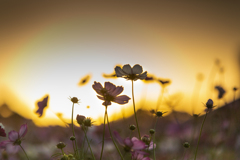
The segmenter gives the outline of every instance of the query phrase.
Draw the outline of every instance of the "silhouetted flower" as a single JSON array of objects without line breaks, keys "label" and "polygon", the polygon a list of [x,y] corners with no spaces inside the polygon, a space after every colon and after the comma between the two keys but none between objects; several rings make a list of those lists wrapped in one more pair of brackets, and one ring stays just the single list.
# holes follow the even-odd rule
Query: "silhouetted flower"
[{"label": "silhouetted flower", "polygon": [[77,97],[73,97],[71,98],[70,96],[70,100],[74,103],[78,104],[79,103],[79,99]]},{"label": "silhouetted flower", "polygon": [[84,121],[86,118],[85,116],[81,115],[78,114],[76,118],[78,124],[81,125],[82,125]]},{"label": "silhouetted flower", "polygon": [[4,127],[2,123],[0,123],[0,136],[2,137],[6,137],[6,135]]},{"label": "silhouetted flower", "polygon": [[17,132],[13,130],[8,133],[8,136],[9,140],[4,141],[0,142],[0,147],[1,149],[5,149],[5,148],[10,146],[12,151],[12,152],[16,152],[17,150],[16,146],[21,145],[21,142],[24,136],[26,135],[28,127],[27,128],[27,124],[22,124],[24,125],[21,125],[19,132]]},{"label": "silhouetted flower", "polygon": [[210,111],[216,106],[213,106],[213,102],[212,99],[210,99],[206,102],[205,106],[208,108],[204,111]]},{"label": "silhouetted flower", "polygon": [[158,79],[157,80],[162,86],[166,86],[166,85],[170,84],[171,81],[170,80]]},{"label": "silhouetted flower", "polygon": [[135,81],[139,79],[143,80],[144,79],[147,77],[147,72],[146,70],[143,74],[142,72],[143,72],[142,66],[141,66],[138,64],[134,65],[133,68],[128,64],[127,64],[122,67],[122,68],[118,66],[115,67],[115,70],[117,77],[122,77],[128,80],[133,80]]},{"label": "silhouetted flower", "polygon": [[141,151],[133,151],[132,154],[132,158],[131,156],[132,160],[152,160],[148,157],[144,157],[144,155],[148,155],[148,153]]},{"label": "silhouetted flower", "polygon": [[105,106],[111,105],[111,102],[114,102],[120,104],[126,104],[131,99],[127,96],[125,95],[117,96],[122,93],[123,89],[123,87],[121,86],[116,86],[113,84],[109,82],[105,82],[104,87],[104,89],[101,84],[102,83],[94,82],[93,86],[92,84],[93,89],[100,95],[97,95],[98,98],[104,101],[103,104]]},{"label": "silhouetted flower", "polygon": [[44,108],[47,107],[48,100],[49,96],[46,96],[41,102],[40,100],[37,104],[38,108],[39,109],[35,112],[40,115],[38,116],[41,117],[43,113]]},{"label": "silhouetted flower", "polygon": [[129,138],[131,137],[128,137],[124,139],[121,138],[118,132],[114,131],[114,136],[115,134],[116,139],[121,146],[123,146],[125,151],[127,152],[131,152],[141,150],[146,148],[146,146],[144,142],[140,140],[135,137]]},{"label": "silhouetted flower", "polygon": [[239,88],[235,87],[234,86],[233,91],[237,91],[238,89]]},{"label": "silhouetted flower", "polygon": [[218,99],[221,99],[224,95],[226,92],[221,86],[217,86],[214,88],[218,90]]}]

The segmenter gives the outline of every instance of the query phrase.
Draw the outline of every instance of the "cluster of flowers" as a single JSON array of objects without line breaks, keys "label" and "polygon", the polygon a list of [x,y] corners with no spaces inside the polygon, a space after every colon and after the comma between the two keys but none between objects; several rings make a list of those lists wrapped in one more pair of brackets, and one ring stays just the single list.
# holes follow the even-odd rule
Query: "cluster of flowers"
[{"label": "cluster of flowers", "polygon": [[[156,145],[154,142],[155,136],[155,129],[149,129],[150,136],[148,135],[141,136],[140,132],[135,108],[134,95],[132,92],[132,96],[133,106],[135,117],[136,125],[130,125],[130,130],[134,130],[137,129],[138,133],[138,137],[127,137],[123,139],[117,131],[113,131],[113,136],[109,123],[107,109],[109,105],[113,102],[120,104],[124,104],[128,103],[131,98],[126,95],[120,95],[123,91],[123,87],[114,85],[110,82],[105,82],[104,86],[98,82],[94,82],[92,88],[96,91],[98,99],[103,100],[102,106],[105,106],[104,123],[103,135],[102,140],[102,147],[101,151],[100,160],[102,159],[103,155],[104,146],[105,126],[106,120],[111,138],[118,153],[122,160],[124,159],[122,154],[116,143],[116,140],[125,152],[131,152],[131,160],[150,160],[149,153],[148,151],[153,150],[153,159],[156,159],[155,155],[155,151]],[[137,80],[143,80],[147,78],[147,72],[143,72],[142,66],[137,64],[132,67],[128,64],[121,67],[115,67],[115,72],[117,77],[121,77],[131,81],[133,86],[133,82]],[[17,152],[18,146],[22,149],[28,159],[29,159],[25,151],[21,145],[23,138],[26,134],[28,129],[27,124],[23,124],[20,128],[19,132],[13,131],[9,131],[8,136],[9,140],[3,141],[0,144],[0,149],[4,149],[7,151],[9,147]],[[73,143],[74,154],[65,154],[63,149],[66,145],[62,142],[59,142],[56,146],[62,151],[61,155],[61,160],[67,160],[82,159],[81,155],[79,151],[74,131],[73,118],[73,112],[74,104],[78,104],[79,99],[75,97],[72,97],[71,100],[73,104],[72,111],[72,128],[73,136],[70,137],[70,139]],[[84,132],[88,145],[93,159],[95,159],[95,156],[91,148],[90,141],[88,140],[87,133],[89,127],[91,127],[93,122],[91,118],[81,115],[77,115],[76,119],[78,124],[79,124]],[[36,112],[42,117],[43,110],[47,104],[48,96],[43,101],[38,103],[39,108]],[[205,105],[207,109],[206,112],[210,111],[214,107],[213,102],[210,98]],[[0,126],[0,136],[6,137],[6,133],[2,124]],[[161,117],[166,112],[162,112],[157,110],[154,112],[157,118]],[[191,145],[187,142],[183,145],[186,149]],[[195,159],[197,154],[197,150],[196,149]]]}]

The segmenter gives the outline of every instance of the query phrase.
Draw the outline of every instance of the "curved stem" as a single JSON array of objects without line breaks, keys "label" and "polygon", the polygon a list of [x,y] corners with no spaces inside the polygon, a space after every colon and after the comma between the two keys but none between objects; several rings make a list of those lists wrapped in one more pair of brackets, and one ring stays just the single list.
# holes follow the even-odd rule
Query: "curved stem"
[{"label": "curved stem", "polygon": [[141,139],[140,130],[139,129],[137,117],[135,107],[134,93],[133,79],[132,82],[132,93],[133,105],[135,118],[138,131],[139,139]]},{"label": "curved stem", "polygon": [[195,152],[195,156],[194,160],[196,160],[196,159],[198,148],[199,143],[202,131],[204,123],[206,119],[208,111],[207,111],[203,121],[202,124],[200,131],[200,132],[198,140],[197,147]]},{"label": "curved stem", "polygon": [[107,117],[107,121],[110,134],[112,140],[118,152],[121,157],[122,160],[124,160],[124,159],[121,153],[114,140],[112,135],[110,127],[108,118],[108,114],[106,112]]},{"label": "curved stem", "polygon": [[103,131],[102,144],[101,155],[100,156],[100,160],[102,159],[103,150],[104,146],[104,142],[105,130],[105,123],[107,112],[107,106],[104,107],[106,107],[105,110],[104,120],[104,124],[103,128],[104,126]]},{"label": "curved stem", "polygon": [[95,157],[93,153],[88,139],[87,136],[85,129],[83,127],[83,130],[85,135],[86,141],[87,139],[88,146],[90,149],[93,159],[95,160]]},{"label": "curved stem", "polygon": [[19,145],[22,149],[24,153],[28,160],[29,160],[29,159],[25,151],[21,145]]},{"label": "curved stem", "polygon": [[[73,118],[74,108],[74,104],[73,102],[72,109],[72,114],[71,119],[72,129],[73,135],[75,138],[74,142],[75,140],[75,145],[76,149],[75,149],[74,149],[75,154],[78,155],[78,149],[75,135],[74,130]],[[76,150],[76,152],[75,151]]]}]

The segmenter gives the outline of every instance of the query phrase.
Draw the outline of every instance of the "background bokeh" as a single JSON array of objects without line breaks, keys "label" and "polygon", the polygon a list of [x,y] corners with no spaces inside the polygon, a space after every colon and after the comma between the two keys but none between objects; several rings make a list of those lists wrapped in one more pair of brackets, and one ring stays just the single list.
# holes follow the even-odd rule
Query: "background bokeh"
[{"label": "background bokeh", "polygon": [[[240,20],[239,2],[207,2],[179,1],[175,2],[157,1],[118,1],[34,1],[1,1],[0,11],[0,105],[7,104],[11,110],[28,119],[32,119],[38,126],[63,125],[61,121],[57,118],[56,113],[62,113],[63,118],[70,119],[71,113],[71,102],[68,97],[78,97],[81,102],[75,109],[75,114],[81,114],[92,117],[99,125],[104,114],[104,108],[92,87],[94,81],[103,83],[109,81],[117,85],[122,85],[124,89],[123,93],[131,97],[131,83],[121,78],[106,78],[102,75],[113,73],[115,65],[138,64],[143,65],[143,70],[158,78],[169,79],[171,83],[165,90],[163,101],[179,100],[174,110],[185,111],[191,113],[202,113],[204,108],[201,102],[205,103],[211,97],[219,107],[233,100],[233,87],[239,88],[240,74]],[[138,108],[142,107],[148,110],[155,108],[156,103],[162,88],[158,83],[145,83],[138,80],[135,84],[135,94]],[[123,111],[127,117],[133,113],[130,100],[129,104],[121,106],[114,104],[108,109],[110,116]],[[37,101],[41,100],[45,95],[49,95],[48,109],[44,112],[44,117],[40,118],[35,114]],[[226,91],[225,99],[217,100],[218,92],[214,89],[214,85],[221,85]],[[86,85],[79,85],[79,81],[87,75],[91,77]],[[1,112],[2,116],[8,117],[12,112]],[[162,110],[169,111],[168,107],[163,102]],[[239,90],[236,95],[239,99]],[[143,96],[145,100],[142,104]]]}]

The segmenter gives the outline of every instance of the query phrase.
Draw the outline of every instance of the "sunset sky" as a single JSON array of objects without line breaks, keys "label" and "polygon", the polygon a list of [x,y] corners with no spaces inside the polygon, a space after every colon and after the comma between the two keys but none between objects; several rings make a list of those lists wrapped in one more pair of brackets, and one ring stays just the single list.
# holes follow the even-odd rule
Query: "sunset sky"
[{"label": "sunset sky", "polygon": [[[94,81],[102,83],[108,81],[124,87],[123,94],[131,96],[131,82],[120,78],[116,79],[107,79],[102,76],[103,73],[109,74],[113,73],[115,65],[139,64],[150,74],[158,78],[171,79],[171,84],[166,88],[161,109],[165,111],[170,110],[163,102],[180,99],[175,109],[192,113],[192,106],[195,106],[194,113],[203,113],[204,108],[203,104],[211,97],[218,106],[233,100],[233,87],[240,88],[240,20],[239,2],[208,2],[178,1],[174,2],[160,1],[39,1],[0,1],[0,105],[7,104],[12,110],[29,119],[33,119],[36,124],[42,126],[60,124],[61,122],[54,113],[62,113],[64,119],[69,119],[71,115],[71,102],[68,97],[76,97],[80,98],[80,104],[75,106],[74,115],[81,114],[96,120],[104,115],[104,107],[101,100],[96,97],[96,92],[91,88]],[[141,100],[146,95],[145,108],[149,110],[155,107],[158,98],[162,87],[157,83],[145,83],[137,80],[134,84],[137,107],[140,108]],[[132,99],[127,105],[114,104],[108,108],[110,115],[124,111],[127,117],[134,112],[131,107]],[[35,114],[37,101],[42,99],[45,95],[49,95],[48,109],[41,119]],[[217,91],[211,88],[209,84],[220,85],[227,91],[224,100],[217,100]],[[89,74],[91,78],[87,85],[78,86],[79,80]],[[199,74],[203,75],[202,83],[196,79]],[[236,93],[239,99],[239,89]]]}]

